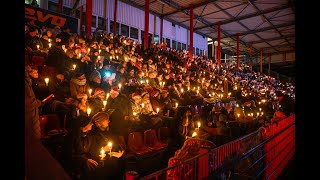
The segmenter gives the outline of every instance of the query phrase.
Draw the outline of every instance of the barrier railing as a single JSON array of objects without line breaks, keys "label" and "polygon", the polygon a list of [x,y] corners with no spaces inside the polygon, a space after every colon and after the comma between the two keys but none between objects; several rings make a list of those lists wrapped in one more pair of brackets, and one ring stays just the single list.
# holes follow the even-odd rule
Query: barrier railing
[{"label": "barrier railing", "polygon": [[143,177],[144,180],[150,179],[154,180],[163,179],[173,180],[184,179],[234,179],[238,178],[253,179],[276,179],[282,171],[295,152],[295,116],[293,115],[283,120],[266,127],[264,127],[247,135],[242,137],[204,153],[202,153],[178,164],[158,171]]}]

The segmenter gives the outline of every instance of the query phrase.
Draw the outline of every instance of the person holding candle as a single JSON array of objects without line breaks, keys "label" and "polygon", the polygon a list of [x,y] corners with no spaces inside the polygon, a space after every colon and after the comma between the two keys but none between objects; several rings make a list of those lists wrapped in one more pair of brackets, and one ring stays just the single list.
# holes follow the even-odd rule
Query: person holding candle
[{"label": "person holding candle", "polygon": [[26,66],[25,69],[25,119],[26,123],[30,124],[29,128],[32,128],[32,130],[29,129],[26,131],[31,132],[32,137],[36,139],[36,140],[40,140],[41,136],[40,122],[39,119],[39,108],[42,104],[41,100],[37,99],[32,87],[31,73],[32,75],[33,71],[33,70],[30,66]]},{"label": "person holding candle", "polygon": [[104,90],[100,88],[96,88],[94,89],[94,93],[89,99],[89,103],[92,110],[93,115],[94,114],[98,112],[105,111],[106,109],[106,107],[104,107],[103,102],[106,98],[105,95],[106,95]]},{"label": "person holding candle", "polygon": [[72,98],[76,98],[78,94],[87,94],[89,96],[88,92],[89,88],[89,84],[88,86],[87,81],[85,74],[81,72],[80,72],[75,75],[75,76],[71,78],[70,83],[70,94]]}]

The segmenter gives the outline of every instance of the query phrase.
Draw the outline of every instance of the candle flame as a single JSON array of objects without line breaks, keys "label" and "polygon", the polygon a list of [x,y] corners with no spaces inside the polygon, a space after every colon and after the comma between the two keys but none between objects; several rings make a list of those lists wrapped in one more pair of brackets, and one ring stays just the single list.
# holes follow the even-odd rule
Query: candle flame
[{"label": "candle flame", "polygon": [[198,136],[197,135],[197,133],[195,132],[193,132],[192,137]]},{"label": "candle flame", "polygon": [[89,116],[91,112],[91,108],[88,108],[87,111],[88,116]]}]

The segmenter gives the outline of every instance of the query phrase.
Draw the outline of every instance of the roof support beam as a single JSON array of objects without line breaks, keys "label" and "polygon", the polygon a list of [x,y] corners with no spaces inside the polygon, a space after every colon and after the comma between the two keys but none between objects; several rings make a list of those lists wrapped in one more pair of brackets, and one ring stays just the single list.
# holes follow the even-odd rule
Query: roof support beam
[{"label": "roof support beam", "polygon": [[[193,4],[194,8],[193,6],[194,9],[208,4],[215,1],[219,1],[217,0],[207,0],[202,2],[201,2],[197,4]],[[181,6],[178,10],[162,15],[165,16],[169,16],[173,14],[177,13],[181,11],[188,10],[189,8],[190,7],[181,8]],[[164,0],[158,0],[169,5],[169,6],[173,6],[171,5],[172,1]]]},{"label": "roof support beam", "polygon": [[270,43],[270,41],[279,40],[286,38],[290,38],[295,37],[295,34],[289,34],[291,35],[280,36],[272,38],[259,40],[257,41],[252,41],[252,43],[256,44],[265,42],[269,41]]},{"label": "roof support beam", "polygon": [[[276,11],[285,9],[290,7],[290,5],[281,5],[283,6],[279,6],[272,8],[270,8],[265,10],[259,11],[261,12],[252,13],[245,15],[234,18],[228,19],[224,21],[221,21],[222,24],[226,24],[239,21],[242,20],[250,18],[264,14]],[[195,30],[197,30],[202,29],[208,27],[217,26],[218,22],[214,22],[216,23],[211,23],[205,26],[199,27],[200,28],[195,28]]]}]

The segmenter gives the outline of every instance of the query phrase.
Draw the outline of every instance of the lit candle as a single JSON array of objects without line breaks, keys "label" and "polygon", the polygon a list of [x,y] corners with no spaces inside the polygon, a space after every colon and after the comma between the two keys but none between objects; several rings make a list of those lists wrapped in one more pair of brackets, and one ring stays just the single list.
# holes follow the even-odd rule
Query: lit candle
[{"label": "lit candle", "polygon": [[185,92],[184,91],[183,87],[182,89],[181,87],[181,93]]},{"label": "lit candle", "polygon": [[100,160],[104,160],[105,156],[106,156],[104,148],[102,146],[100,153]]},{"label": "lit candle", "polygon": [[196,123],[198,124],[198,128],[200,128],[201,124],[201,122]]},{"label": "lit candle", "polygon": [[160,109],[158,107],[157,109],[156,107],[156,111],[158,114]]},{"label": "lit candle", "polygon": [[237,117],[239,118],[240,117],[240,113],[237,113]]},{"label": "lit candle", "polygon": [[110,56],[109,59],[112,60],[112,56]]},{"label": "lit candle", "polygon": [[195,132],[193,132],[192,137],[198,136],[197,135],[197,133]]},{"label": "lit candle", "polygon": [[104,108],[106,108],[107,102],[105,99],[103,102]]},{"label": "lit candle", "polygon": [[88,48],[88,53],[90,53],[90,48]]},{"label": "lit candle", "polygon": [[178,107],[178,103],[176,101],[175,105],[176,109]]},{"label": "lit candle", "polygon": [[90,116],[91,110],[91,108],[87,108],[87,112],[88,116]]},{"label": "lit candle", "polygon": [[259,112],[257,112],[257,116],[259,116]]},{"label": "lit candle", "polygon": [[118,56],[116,56],[117,61],[118,60]]},{"label": "lit candle", "polygon": [[49,46],[50,49],[52,45],[51,43],[48,44]]},{"label": "lit candle", "polygon": [[144,103],[143,104],[142,102],[141,107],[144,108]]},{"label": "lit candle", "polygon": [[65,54],[67,51],[65,48],[64,50]]},{"label": "lit candle", "polygon": [[265,113],[261,112],[261,116]]},{"label": "lit candle", "polygon": [[73,64],[73,70],[77,69],[76,68],[76,64]]},{"label": "lit candle", "polygon": [[146,81],[146,84],[148,84],[149,80],[148,82],[148,78]]},{"label": "lit candle", "polygon": [[263,108],[259,108],[260,113],[262,109]]},{"label": "lit candle", "polygon": [[138,114],[135,112],[133,112],[133,116],[136,116]]},{"label": "lit candle", "polygon": [[190,89],[190,87],[187,87],[188,92]]},{"label": "lit candle", "polygon": [[40,47],[38,44],[37,47],[38,51]]},{"label": "lit candle", "polygon": [[199,90],[196,91],[198,96],[199,93]]},{"label": "lit candle", "polygon": [[49,80],[49,78],[45,78],[44,81],[45,79],[46,86],[48,86]]},{"label": "lit candle", "polygon": [[101,49],[98,50],[100,55],[101,52]]},{"label": "lit candle", "polygon": [[122,85],[120,82],[118,85],[119,89],[121,89]]},{"label": "lit candle", "polygon": [[88,90],[89,94],[90,96],[92,92],[92,89],[90,89]]},{"label": "lit candle", "polygon": [[252,118],[253,117],[253,113],[251,113]]},{"label": "lit candle", "polygon": [[110,94],[108,93],[107,92],[106,99],[107,100],[109,98]]},{"label": "lit candle", "polygon": [[111,158],[112,146],[112,142],[109,141],[107,145],[109,147],[110,151],[110,156]]},{"label": "lit candle", "polygon": [[49,44],[51,41],[51,39],[48,39]]}]

